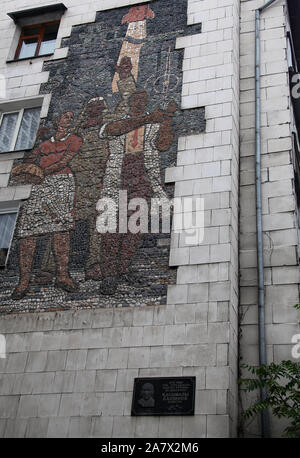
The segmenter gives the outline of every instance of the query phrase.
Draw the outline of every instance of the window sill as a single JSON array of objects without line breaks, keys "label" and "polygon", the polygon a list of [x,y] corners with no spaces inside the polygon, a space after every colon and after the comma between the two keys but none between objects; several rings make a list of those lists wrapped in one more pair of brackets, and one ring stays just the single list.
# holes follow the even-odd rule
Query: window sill
[{"label": "window sill", "polygon": [[29,149],[14,150],[12,151],[4,151],[0,152],[0,156],[2,154],[8,154],[17,153],[17,154],[21,153],[25,153],[31,151],[32,151],[33,148],[31,148]]},{"label": "window sill", "polygon": [[41,55],[37,56],[29,57],[24,58],[16,59],[7,60],[6,63],[13,63],[23,61],[33,60],[35,59],[42,58],[46,57],[53,56],[54,53],[50,53]]}]

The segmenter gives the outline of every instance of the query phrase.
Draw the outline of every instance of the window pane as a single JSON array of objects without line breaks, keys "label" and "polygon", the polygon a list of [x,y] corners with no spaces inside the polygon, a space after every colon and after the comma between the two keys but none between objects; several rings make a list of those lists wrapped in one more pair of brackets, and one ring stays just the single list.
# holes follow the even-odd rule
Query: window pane
[{"label": "window pane", "polygon": [[18,57],[19,59],[24,58],[33,57],[35,54],[37,43],[37,38],[27,38],[23,39],[21,49]]},{"label": "window pane", "polygon": [[7,255],[8,253],[8,249],[4,248],[0,249],[0,267],[5,267],[6,263]]},{"label": "window pane", "polygon": [[45,30],[44,37],[40,48],[39,55],[48,54],[53,53],[55,49],[56,40],[59,24],[53,24],[45,26]]},{"label": "window pane", "polygon": [[24,112],[15,147],[15,150],[29,149],[33,147],[37,131],[39,125],[40,115],[40,107],[37,108],[27,109]]},{"label": "window pane", "polygon": [[5,152],[10,151],[11,147],[11,144],[15,129],[16,124],[18,117],[18,113],[8,113],[10,114],[5,114],[2,119],[2,122],[0,128],[0,152]]},{"label": "window pane", "polygon": [[47,41],[43,41],[41,44],[40,48],[39,55],[52,54],[54,51],[55,50],[56,38],[55,39]]},{"label": "window pane", "polygon": [[27,28],[24,27],[22,31],[23,35],[26,36],[39,35],[40,33],[41,26],[36,26]]},{"label": "window pane", "polygon": [[44,40],[52,39],[56,38],[59,26],[59,24],[57,23],[55,24],[50,24],[45,26],[45,29]]},{"label": "window pane", "polygon": [[13,233],[16,218],[17,214],[15,213],[12,213],[8,214],[0,214],[0,249],[4,248],[8,249],[10,245]]}]

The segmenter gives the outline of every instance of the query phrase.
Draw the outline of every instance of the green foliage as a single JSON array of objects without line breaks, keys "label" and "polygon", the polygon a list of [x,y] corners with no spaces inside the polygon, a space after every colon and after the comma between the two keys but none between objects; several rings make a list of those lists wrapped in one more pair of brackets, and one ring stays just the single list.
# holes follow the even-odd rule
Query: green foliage
[{"label": "green foliage", "polygon": [[278,364],[273,363],[269,365],[262,365],[258,367],[247,365],[242,365],[242,367],[247,368],[249,372],[257,377],[254,378],[239,379],[238,383],[244,386],[244,391],[248,392],[265,387],[267,390],[266,399],[262,402],[260,401],[249,407],[243,414],[245,418],[249,418],[267,408],[271,408],[274,415],[279,418],[284,417],[290,419],[290,424],[284,431],[283,437],[295,437],[300,438],[300,364],[288,360],[283,361]]}]

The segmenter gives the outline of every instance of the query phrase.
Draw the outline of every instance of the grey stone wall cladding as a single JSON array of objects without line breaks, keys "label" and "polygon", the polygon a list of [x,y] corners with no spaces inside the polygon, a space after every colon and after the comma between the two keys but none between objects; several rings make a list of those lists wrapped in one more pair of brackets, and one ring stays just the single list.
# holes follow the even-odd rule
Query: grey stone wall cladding
[{"label": "grey stone wall cladding", "polygon": [[[2,316],[0,320],[1,329],[8,330],[5,334],[9,351],[6,359],[0,359],[0,411],[1,437],[141,437],[145,434],[155,437],[185,437],[189,436],[204,437],[218,425],[218,434],[226,431],[228,395],[228,334],[220,334],[223,322],[207,310],[210,304],[178,305],[173,305],[131,309],[125,311],[116,309],[102,310],[13,315]],[[196,375],[197,379],[195,416],[191,418],[130,418],[133,383],[135,377],[162,376]],[[182,324],[182,313],[189,314],[189,323]],[[186,342],[182,336],[187,336]]]},{"label": "grey stone wall cladding", "polygon": [[[267,357],[268,363],[273,361],[277,363],[285,359],[292,359],[292,336],[299,333],[299,314],[293,306],[299,302],[299,264],[296,207],[290,125],[292,121],[292,115],[289,108],[292,103],[289,93],[288,82],[288,68],[286,58],[286,19],[285,2],[277,1],[263,13],[261,24],[261,70],[262,104],[261,108],[262,124],[262,196],[264,243],[266,321]],[[240,323],[241,327],[240,342],[240,354],[242,361],[251,364],[258,364],[257,291],[255,213],[255,200],[253,196],[255,189],[255,126],[254,122],[255,90],[254,66],[249,63],[254,57],[254,36],[255,26],[254,9],[265,2],[241,1],[241,8],[240,109],[241,113],[240,122],[241,135],[240,156],[240,197],[241,201],[240,220]],[[252,437],[260,433],[260,426],[256,419],[252,423],[244,422],[244,435]],[[271,418],[272,435],[279,438],[285,425]],[[241,393],[240,410],[245,409],[256,396],[249,397]]]}]

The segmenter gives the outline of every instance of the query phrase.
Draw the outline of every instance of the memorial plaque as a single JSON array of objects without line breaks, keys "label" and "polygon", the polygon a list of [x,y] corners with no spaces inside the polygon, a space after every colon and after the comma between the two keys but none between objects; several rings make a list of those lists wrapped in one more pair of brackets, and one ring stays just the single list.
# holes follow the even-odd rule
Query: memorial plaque
[{"label": "memorial plaque", "polygon": [[152,378],[135,378],[134,384],[131,415],[135,416],[154,415],[194,415],[195,391],[196,377],[154,377]]}]

